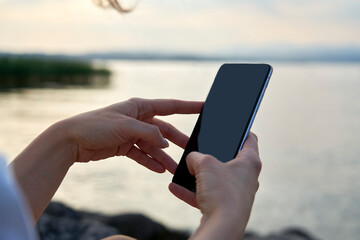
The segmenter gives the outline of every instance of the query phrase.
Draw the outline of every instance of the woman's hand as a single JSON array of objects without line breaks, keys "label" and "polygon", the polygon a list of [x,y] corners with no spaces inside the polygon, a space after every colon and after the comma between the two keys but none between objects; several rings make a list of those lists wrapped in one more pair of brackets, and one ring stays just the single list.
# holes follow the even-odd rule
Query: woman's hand
[{"label": "woman's hand", "polygon": [[192,239],[241,239],[248,221],[255,195],[259,185],[258,178],[261,168],[261,162],[259,156],[256,136],[250,133],[242,149],[236,158],[226,163],[222,163],[212,156],[202,154],[195,152],[189,154],[187,158],[187,163],[190,173],[196,177],[196,186],[197,190],[196,194],[172,182],[169,186],[170,191],[177,197],[191,205],[200,209],[203,215],[201,225],[192,237]]},{"label": "woman's hand", "polygon": [[164,172],[166,168],[173,174],[177,166],[176,162],[161,149],[168,147],[168,142],[164,139],[166,138],[180,147],[184,148],[189,138],[168,123],[153,117],[157,115],[168,115],[178,113],[182,114],[199,113],[203,104],[202,102],[192,102],[176,100],[150,100],[134,98],[124,102],[119,103],[97,110],[78,115],[74,117],[67,119],[61,123],[65,125],[73,145],[74,161],[81,162],[85,162],[102,159],[114,156],[124,155],[134,160],[140,164],[156,172]]},{"label": "woman's hand", "polygon": [[155,118],[156,115],[168,115],[178,113],[184,114],[199,113],[204,103],[175,100],[158,100],[130,99],[130,100],[116,104],[97,110],[81,114],[54,124],[41,134],[15,158],[11,165],[15,176],[27,199],[36,222],[51,199],[71,166],[76,162],[85,162],[102,159],[118,155],[125,155],[155,172],[163,172],[167,169],[174,174],[176,163],[161,149],[168,146],[166,138],[184,149],[189,138],[170,124]]}]

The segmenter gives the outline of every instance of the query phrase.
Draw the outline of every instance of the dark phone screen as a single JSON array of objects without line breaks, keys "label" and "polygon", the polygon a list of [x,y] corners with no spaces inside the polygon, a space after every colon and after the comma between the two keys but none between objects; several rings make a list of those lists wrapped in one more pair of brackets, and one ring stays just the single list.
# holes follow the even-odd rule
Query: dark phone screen
[{"label": "dark phone screen", "polygon": [[195,179],[189,172],[186,163],[186,157],[190,152],[195,151],[212,155],[221,161],[226,162],[234,158],[238,152],[242,141],[244,138],[252,117],[255,113],[257,104],[260,100],[263,90],[266,86],[269,75],[271,71],[271,66],[264,64],[224,64],[219,70],[204,105],[179,164],[173,179],[174,182],[195,192]]}]

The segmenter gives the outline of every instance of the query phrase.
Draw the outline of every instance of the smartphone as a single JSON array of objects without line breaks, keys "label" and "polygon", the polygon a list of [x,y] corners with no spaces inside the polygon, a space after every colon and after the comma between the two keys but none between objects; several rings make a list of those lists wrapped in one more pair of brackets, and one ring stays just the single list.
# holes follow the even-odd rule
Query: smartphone
[{"label": "smartphone", "polygon": [[195,177],[190,174],[186,163],[186,158],[189,153],[193,151],[211,155],[223,162],[227,162],[234,158],[241,149],[249,132],[272,73],[272,66],[265,64],[225,64],[220,67],[203,107],[177,168],[172,180],[175,183],[195,192],[196,188]]}]

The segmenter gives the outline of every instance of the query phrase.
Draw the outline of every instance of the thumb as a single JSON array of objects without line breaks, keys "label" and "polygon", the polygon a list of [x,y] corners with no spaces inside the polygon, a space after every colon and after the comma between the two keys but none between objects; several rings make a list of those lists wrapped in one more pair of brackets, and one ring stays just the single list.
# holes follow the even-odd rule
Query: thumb
[{"label": "thumb", "polygon": [[188,169],[191,175],[195,176],[200,170],[202,163],[203,165],[204,160],[207,156],[207,155],[197,152],[190,152],[186,158],[186,161]]}]

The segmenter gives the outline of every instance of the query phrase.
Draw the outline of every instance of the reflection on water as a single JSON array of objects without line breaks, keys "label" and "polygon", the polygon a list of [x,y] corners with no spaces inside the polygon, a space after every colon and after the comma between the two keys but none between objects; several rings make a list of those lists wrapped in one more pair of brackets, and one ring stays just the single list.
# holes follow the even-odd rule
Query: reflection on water
[{"label": "reflection on water", "polygon": [[24,79],[15,79],[11,78],[2,80],[1,79],[2,83],[0,87],[0,91],[5,92],[7,91],[22,90],[34,88],[52,88],[56,89],[65,88],[107,88],[110,84],[110,76],[82,76],[77,76],[54,78],[50,77],[46,80],[39,78],[35,77]]},{"label": "reflection on water", "polygon": [[[260,178],[260,187],[249,224],[249,228],[261,232],[275,231],[288,226],[301,226],[323,239],[357,239],[360,234],[360,176],[358,172],[360,168],[360,134],[360,103],[359,99],[360,81],[360,64],[274,64],[273,75],[252,129],[258,135],[263,168]],[[171,62],[110,62],[109,65],[113,72],[112,79],[108,89],[31,89],[20,92],[0,93],[1,120],[0,129],[0,150],[11,160],[38,134],[55,121],[75,114],[104,106],[133,97],[156,98],[176,98],[194,100],[204,100],[221,63]],[[173,227],[195,229],[200,220],[200,213],[173,197],[166,188],[172,177],[169,173],[157,174],[150,172],[132,161],[121,156],[107,160],[88,164],[76,164],[69,172],[55,198],[76,207],[112,213],[138,211],[145,213]],[[196,121],[196,116],[179,116],[163,117],[189,135]],[[172,144],[167,151],[176,161],[180,159],[182,150]]]}]

